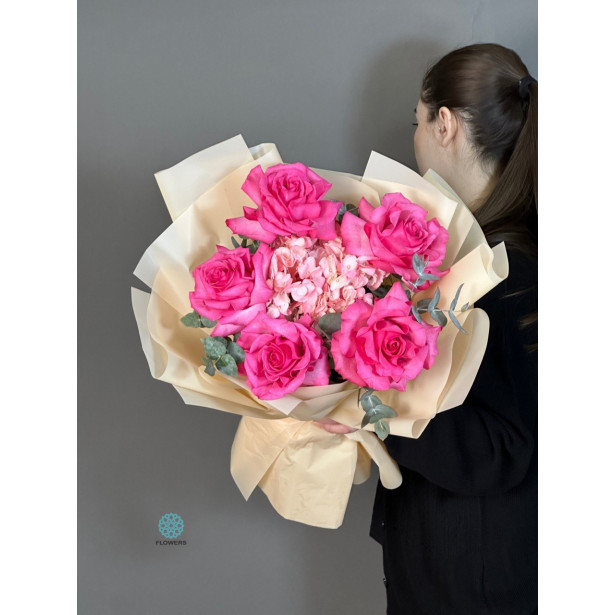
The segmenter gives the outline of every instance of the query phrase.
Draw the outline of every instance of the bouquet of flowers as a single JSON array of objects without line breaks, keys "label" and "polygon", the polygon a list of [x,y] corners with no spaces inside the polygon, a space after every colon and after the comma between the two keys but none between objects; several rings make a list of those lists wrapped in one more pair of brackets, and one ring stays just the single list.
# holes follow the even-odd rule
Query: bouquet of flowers
[{"label": "bouquet of flowers", "polygon": [[[133,305],[145,354],[154,377],[171,382],[187,403],[243,414],[231,451],[231,473],[246,499],[258,484],[283,517],[323,527],[338,527],[342,522],[351,486],[367,479],[372,459],[378,464],[383,485],[394,489],[402,478],[383,441],[391,433],[417,438],[435,413],[461,404],[474,379],[487,341],[488,319],[471,305],[508,275],[504,244],[490,249],[472,215],[450,188],[431,170],[424,177],[373,151],[363,177],[311,168],[299,162],[283,163],[273,143],[247,148],[240,135],[209,148],[156,176],[174,222],[147,250],[134,273],[152,288],[151,296],[133,288]],[[326,416],[360,430],[344,435],[327,433],[313,421]]]}]

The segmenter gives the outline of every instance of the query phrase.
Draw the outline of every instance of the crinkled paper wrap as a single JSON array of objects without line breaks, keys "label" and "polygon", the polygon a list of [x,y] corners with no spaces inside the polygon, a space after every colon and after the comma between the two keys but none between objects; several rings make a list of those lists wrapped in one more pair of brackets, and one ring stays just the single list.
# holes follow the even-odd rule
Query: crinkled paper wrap
[{"label": "crinkled paper wrap", "polygon": [[[240,134],[194,155],[155,176],[173,221],[145,252],[134,273],[151,289],[151,294],[132,288],[132,301],[142,346],[153,377],[171,383],[186,403],[242,415],[231,451],[231,473],[246,501],[258,484],[279,514],[288,519],[325,528],[338,528],[342,523],[352,484],[362,483],[370,476],[371,460],[378,465],[382,484],[389,489],[401,485],[400,470],[370,425],[360,428],[364,413],[358,404],[358,386],[348,382],[319,387],[300,387],[293,394],[277,400],[261,401],[250,392],[245,377],[209,376],[201,363],[203,330],[185,327],[179,319],[191,310],[188,293],[193,289],[192,269],[213,255],[217,245],[233,248],[225,219],[243,215],[243,206],[255,206],[240,188],[251,168],[259,165],[265,168],[283,162],[274,144],[264,143],[249,149]],[[449,273],[423,293],[430,297],[439,286],[442,306],[449,305],[459,285],[464,283],[457,305],[473,304],[508,276],[508,262],[503,242],[491,250],[472,214],[443,179],[431,169],[423,176],[384,156],[372,151],[363,176],[313,168],[332,184],[326,199],[357,203],[363,196],[375,207],[386,192],[400,192],[427,210],[429,219],[434,216],[450,231],[443,268],[451,267]],[[489,321],[484,311],[472,308],[457,316],[469,335],[462,334],[452,323],[445,325],[438,339],[438,354],[431,370],[424,370],[415,380],[409,381],[405,391],[378,392],[378,396],[399,415],[389,420],[390,433],[417,439],[435,414],[462,404],[476,376],[487,344]],[[326,416],[359,430],[348,434],[331,434],[312,421]]]}]

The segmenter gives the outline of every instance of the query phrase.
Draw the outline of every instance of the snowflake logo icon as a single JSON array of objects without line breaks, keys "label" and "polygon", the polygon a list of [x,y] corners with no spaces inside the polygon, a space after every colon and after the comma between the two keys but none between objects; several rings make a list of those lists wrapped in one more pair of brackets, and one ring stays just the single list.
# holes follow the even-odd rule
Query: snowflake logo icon
[{"label": "snowflake logo icon", "polygon": [[184,529],[184,521],[180,516],[174,513],[167,513],[161,517],[158,523],[158,528],[163,537],[170,539],[178,538],[182,533]]}]

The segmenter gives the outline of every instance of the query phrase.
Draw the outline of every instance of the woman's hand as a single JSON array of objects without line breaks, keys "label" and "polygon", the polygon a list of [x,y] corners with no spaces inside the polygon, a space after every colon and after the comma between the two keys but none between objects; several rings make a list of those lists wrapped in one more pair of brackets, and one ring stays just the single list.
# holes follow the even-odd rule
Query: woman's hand
[{"label": "woman's hand", "polygon": [[331,433],[338,434],[344,434],[353,432],[358,430],[356,428],[352,428],[342,424],[330,418],[325,417],[320,419],[315,420],[314,422],[317,423],[327,431]]}]

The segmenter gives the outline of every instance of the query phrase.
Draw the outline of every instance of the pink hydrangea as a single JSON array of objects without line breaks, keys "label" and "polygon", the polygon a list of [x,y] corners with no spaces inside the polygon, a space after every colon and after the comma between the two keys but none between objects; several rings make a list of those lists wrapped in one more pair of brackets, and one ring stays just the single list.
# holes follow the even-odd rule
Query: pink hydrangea
[{"label": "pink hydrangea", "polygon": [[286,316],[296,319],[307,313],[313,321],[330,312],[341,312],[358,299],[370,302],[373,296],[366,292],[366,288],[374,289],[380,286],[386,273],[370,264],[366,257],[359,257],[345,253],[340,237],[327,241],[314,240],[309,237],[280,237],[272,245],[273,250],[268,277],[272,287],[273,295],[267,310],[268,315],[274,318]]}]

